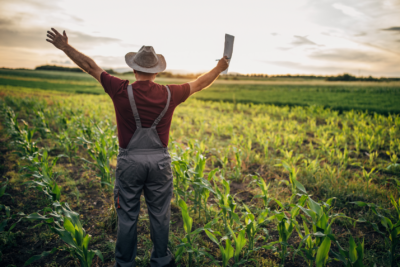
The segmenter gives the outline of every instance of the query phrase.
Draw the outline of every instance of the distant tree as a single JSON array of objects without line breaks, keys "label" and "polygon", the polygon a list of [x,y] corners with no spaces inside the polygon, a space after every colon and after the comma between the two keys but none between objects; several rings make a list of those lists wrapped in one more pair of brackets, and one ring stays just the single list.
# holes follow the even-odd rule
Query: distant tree
[{"label": "distant tree", "polygon": [[78,72],[83,72],[80,68],[76,68],[66,67],[54,65],[43,65],[35,68],[35,70],[44,70],[57,71],[61,71]]}]

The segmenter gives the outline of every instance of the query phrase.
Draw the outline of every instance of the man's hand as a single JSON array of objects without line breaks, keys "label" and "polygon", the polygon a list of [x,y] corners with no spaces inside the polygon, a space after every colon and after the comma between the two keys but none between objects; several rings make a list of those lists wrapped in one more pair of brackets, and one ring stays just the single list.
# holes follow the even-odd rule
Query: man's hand
[{"label": "man's hand", "polygon": [[51,39],[47,39],[45,40],[51,43],[57,48],[61,50],[64,50],[68,45],[68,38],[64,29],[63,34],[62,36],[56,29],[52,28],[51,27],[52,31],[47,31],[47,37]]},{"label": "man's hand", "polygon": [[208,87],[214,82],[221,72],[228,68],[228,61],[226,56],[224,56],[224,57],[220,59],[216,67],[214,68],[210,71],[202,75],[195,80],[196,81],[189,82],[190,88],[190,95],[191,95]]},{"label": "man's hand", "polygon": [[62,36],[56,29],[52,28],[51,27],[52,31],[47,31],[47,37],[50,38],[45,40],[51,43],[57,48],[61,50],[76,64],[83,70],[88,73],[101,83],[101,74],[103,71],[92,59],[78,51],[70,45],[68,43],[68,38],[65,31],[64,31]]},{"label": "man's hand", "polygon": [[227,69],[229,65],[228,63],[228,59],[227,56],[224,56],[224,57],[220,59],[217,65],[217,68],[220,69],[220,73],[221,72]]}]

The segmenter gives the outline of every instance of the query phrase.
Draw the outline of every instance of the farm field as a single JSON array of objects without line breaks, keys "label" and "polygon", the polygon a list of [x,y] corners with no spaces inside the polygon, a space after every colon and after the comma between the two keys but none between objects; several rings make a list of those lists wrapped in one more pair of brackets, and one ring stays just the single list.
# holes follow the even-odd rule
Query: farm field
[{"label": "farm field", "polygon": [[[257,80],[228,80],[220,79],[209,88],[195,95],[196,99],[241,103],[273,104],[280,106],[298,106],[319,105],[340,111],[355,110],[369,111],[387,115],[400,113],[400,82],[327,82],[322,80],[288,79],[280,79],[272,78]],[[65,92],[76,93],[105,94],[100,84],[91,77],[83,73],[48,71],[14,70],[0,69],[0,86],[19,87],[48,90],[55,90]],[[179,84],[190,81],[184,79],[160,78],[156,82],[163,84]],[[116,75],[124,79],[134,80],[133,75]]]},{"label": "farm field", "polygon": [[[177,266],[398,266],[400,251],[400,161],[400,109],[395,101],[399,99],[400,85],[395,83],[358,84],[317,82],[260,82],[220,80],[212,87],[188,100],[176,109],[171,128],[170,148],[174,178],[170,248],[174,252]],[[0,70],[1,145],[0,242],[2,266],[22,266],[27,262],[32,266],[112,266],[116,236],[116,203],[113,192],[114,175],[118,150],[114,110],[110,99],[93,79],[83,74]],[[138,225],[139,241],[137,266],[148,266],[151,246],[148,216],[143,199]],[[235,95],[230,102],[211,101],[228,94]],[[180,80],[160,79],[160,83],[183,82]],[[281,106],[247,103],[251,101],[261,103],[275,103]],[[366,113],[364,109],[381,113],[390,115]],[[346,112],[353,105],[359,110]]]}]

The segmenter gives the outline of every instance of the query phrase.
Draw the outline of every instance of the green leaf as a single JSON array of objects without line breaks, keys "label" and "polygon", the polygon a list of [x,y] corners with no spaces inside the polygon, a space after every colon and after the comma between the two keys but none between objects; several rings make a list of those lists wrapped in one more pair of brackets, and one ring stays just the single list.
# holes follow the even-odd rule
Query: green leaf
[{"label": "green leaf", "polygon": [[193,220],[192,219],[189,215],[187,204],[181,199],[179,199],[179,205],[181,209],[182,213],[182,215],[184,223],[184,227],[185,231],[187,234],[191,233],[192,225]]},{"label": "green leaf", "polygon": [[356,244],[352,236],[350,234],[349,241],[349,257],[350,259],[352,264],[356,262],[358,258],[357,253],[357,251]]},{"label": "green leaf", "polygon": [[230,258],[232,258],[234,254],[234,250],[231,244],[231,240],[229,239],[227,239],[225,249],[223,255],[223,266],[226,266]]},{"label": "green leaf", "polygon": [[305,187],[299,182],[296,180],[294,180],[294,183],[297,189],[299,189],[302,193],[307,194]]},{"label": "green leaf", "polygon": [[64,223],[63,225],[65,229],[66,230],[72,234],[73,235],[75,235],[75,228],[74,226],[68,217],[65,217],[64,219]]},{"label": "green leaf", "polygon": [[212,233],[207,230],[205,230],[205,231],[207,235],[212,241],[218,245],[219,245],[219,243],[217,239]]},{"label": "green leaf", "polygon": [[243,229],[243,230],[239,232],[237,239],[235,241],[235,258],[237,258],[238,260],[241,251],[247,242],[247,241],[245,237],[245,229]]},{"label": "green leaf", "polygon": [[27,260],[24,264],[24,266],[26,266],[37,260],[41,259],[41,258],[49,255],[55,253],[53,252],[57,251],[57,248],[54,248],[50,251],[46,251],[38,255],[33,256]]},{"label": "green leaf", "polygon": [[358,259],[354,265],[354,267],[364,267],[363,263],[364,253],[364,238],[363,241],[358,245],[356,251],[357,249]]},{"label": "green leaf", "polygon": [[91,237],[88,233],[83,239],[82,243],[82,247],[88,249],[88,247]]},{"label": "green leaf", "polygon": [[313,211],[318,215],[320,215],[322,211],[322,209],[320,205],[316,202],[310,198],[308,198],[308,200],[309,208]]},{"label": "green leaf", "polygon": [[316,267],[324,267],[328,257],[329,249],[330,251],[331,242],[330,238],[326,236],[320,246],[317,251],[316,260]]},{"label": "green leaf", "polygon": [[103,255],[102,255],[101,251],[97,250],[92,250],[102,261],[103,262],[104,262]]}]

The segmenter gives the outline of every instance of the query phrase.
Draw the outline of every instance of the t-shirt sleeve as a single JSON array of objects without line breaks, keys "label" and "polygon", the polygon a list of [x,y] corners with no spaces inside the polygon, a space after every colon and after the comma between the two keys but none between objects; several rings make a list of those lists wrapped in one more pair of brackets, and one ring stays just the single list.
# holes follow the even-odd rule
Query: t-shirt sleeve
[{"label": "t-shirt sleeve", "polygon": [[190,93],[190,87],[189,83],[184,83],[186,84],[178,85],[169,85],[169,86],[171,90],[171,97],[175,106],[177,106],[183,102],[185,102],[188,97],[189,97]]},{"label": "t-shirt sleeve", "polygon": [[117,77],[111,75],[104,71],[104,72],[101,73],[101,83],[106,93],[108,93],[112,100],[116,94],[121,90],[122,90],[126,87],[129,82],[128,80],[123,80]]}]

